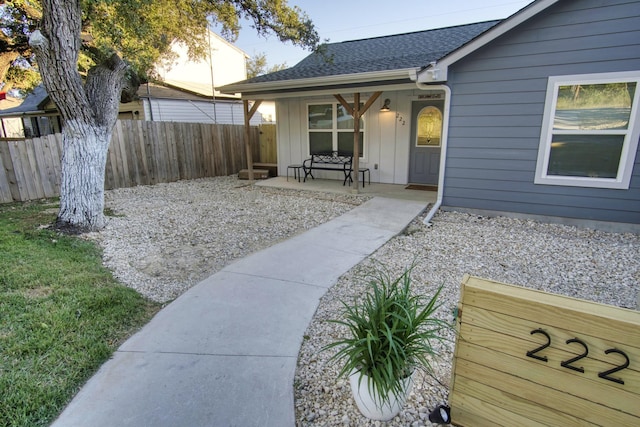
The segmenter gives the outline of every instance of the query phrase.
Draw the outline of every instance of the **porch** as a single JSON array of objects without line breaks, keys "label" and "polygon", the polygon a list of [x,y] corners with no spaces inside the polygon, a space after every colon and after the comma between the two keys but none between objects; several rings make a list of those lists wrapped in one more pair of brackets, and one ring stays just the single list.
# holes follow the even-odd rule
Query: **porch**
[{"label": "porch", "polygon": [[[300,182],[292,177],[279,176],[263,180],[256,181],[254,185],[267,187],[309,191],[325,192],[341,194],[352,194],[353,187],[349,186],[343,186],[341,180],[316,179],[310,179],[305,182]],[[378,183],[371,183],[359,189],[357,194],[367,196],[378,196],[397,199],[435,203],[437,196],[437,191],[430,191],[410,189],[406,189],[407,185],[388,184]]]}]

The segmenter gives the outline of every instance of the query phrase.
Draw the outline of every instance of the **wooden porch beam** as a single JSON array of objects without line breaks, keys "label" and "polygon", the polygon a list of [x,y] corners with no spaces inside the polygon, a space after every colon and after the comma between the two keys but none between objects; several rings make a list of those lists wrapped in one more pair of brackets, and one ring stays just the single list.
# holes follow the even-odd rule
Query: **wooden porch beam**
[{"label": "wooden porch beam", "polygon": [[379,91],[373,94],[368,100],[360,111],[360,115],[362,116],[371,106],[379,97],[382,93],[383,92]]},{"label": "wooden porch beam", "polygon": [[335,94],[334,96],[347,111],[349,114],[349,115],[353,116],[353,109],[351,105],[339,94]]}]

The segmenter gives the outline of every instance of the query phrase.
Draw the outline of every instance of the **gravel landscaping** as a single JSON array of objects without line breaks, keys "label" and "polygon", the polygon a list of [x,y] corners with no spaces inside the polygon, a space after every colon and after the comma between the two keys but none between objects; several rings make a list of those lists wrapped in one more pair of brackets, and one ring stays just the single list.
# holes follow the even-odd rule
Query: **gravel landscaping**
[{"label": "gravel landscaping", "polygon": [[326,321],[340,316],[340,300],[348,302],[365,292],[364,283],[358,278],[380,263],[400,275],[404,268],[416,262],[413,274],[415,291],[430,294],[443,284],[439,318],[453,323],[453,310],[458,304],[460,283],[465,273],[503,282],[622,307],[635,309],[640,288],[640,236],[633,234],[620,234],[507,218],[488,218],[453,212],[440,212],[433,219],[432,226],[428,227],[419,219],[413,222],[404,233],[396,237],[339,280],[320,301],[319,307],[307,331],[301,348],[295,380],[296,416],[299,426],[431,426],[427,415],[436,405],[447,401],[454,341],[453,333],[448,334],[448,341],[440,346],[441,357],[434,361],[435,372],[433,376],[418,372],[416,376],[413,391],[404,410],[390,422],[382,423],[368,420],[360,415],[353,401],[347,380],[335,380],[340,367],[328,361],[333,353],[318,350],[342,334],[340,327]]},{"label": "gravel landscaping", "polygon": [[[418,374],[406,408],[390,423],[373,422],[362,417],[352,401],[347,380],[335,380],[339,367],[327,361],[333,353],[318,351],[342,333],[339,327],[325,321],[340,316],[340,300],[348,301],[364,293],[364,285],[359,278],[376,264],[381,264],[398,273],[415,261],[413,278],[416,292],[431,293],[439,286],[444,286],[439,317],[451,322],[459,294],[459,283],[465,273],[551,292],[633,309],[637,308],[640,276],[640,235],[620,234],[507,218],[489,218],[453,212],[439,212],[429,227],[418,218],[407,229],[341,278],[322,299],[303,340],[294,383],[296,418],[298,426],[431,426],[426,415],[437,403],[446,402],[453,346],[453,335],[441,347],[441,357],[434,361],[435,375]],[[236,259],[309,229],[340,215],[367,199],[361,196],[305,192],[251,186],[233,176],[106,191],[106,206],[113,214],[103,232],[90,234],[104,249],[104,262],[121,281],[155,301],[170,301],[204,278]]]},{"label": "gravel landscaping", "polygon": [[174,299],[198,282],[221,269],[232,261],[305,231],[342,214],[366,200],[361,196],[315,193],[259,187],[250,185],[234,176],[230,176],[120,189],[105,191],[105,207],[110,213],[106,227],[99,233],[86,234],[88,238],[96,240],[103,248],[105,265],[111,269],[119,280],[154,301],[167,302]]}]

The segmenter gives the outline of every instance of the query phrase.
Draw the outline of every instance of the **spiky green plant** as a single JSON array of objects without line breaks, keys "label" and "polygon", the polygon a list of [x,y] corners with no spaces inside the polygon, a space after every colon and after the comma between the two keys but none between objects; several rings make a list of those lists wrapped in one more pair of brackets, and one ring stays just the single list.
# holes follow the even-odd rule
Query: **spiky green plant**
[{"label": "spiky green plant", "polygon": [[347,376],[356,371],[369,377],[368,388],[374,399],[382,405],[387,404],[392,396],[399,398],[403,392],[403,379],[407,378],[415,369],[422,368],[433,373],[429,358],[437,355],[433,342],[442,340],[441,331],[449,325],[433,316],[440,305],[436,303],[443,287],[438,288],[431,298],[424,295],[411,293],[411,276],[414,265],[410,265],[399,277],[393,279],[386,268],[378,267],[366,277],[369,283],[370,289],[360,300],[351,305],[341,300],[344,319],[329,320],[330,322],[345,326],[348,330],[348,336],[326,345],[323,350],[339,347],[338,351],[331,359],[344,363],[338,377]]}]

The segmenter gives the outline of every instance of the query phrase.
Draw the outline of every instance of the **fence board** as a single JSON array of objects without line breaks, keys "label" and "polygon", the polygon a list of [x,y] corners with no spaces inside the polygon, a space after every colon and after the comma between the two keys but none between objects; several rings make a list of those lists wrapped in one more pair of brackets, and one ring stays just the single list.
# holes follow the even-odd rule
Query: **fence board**
[{"label": "fence board", "polygon": [[36,198],[35,196],[29,193],[28,187],[31,183],[31,179],[27,176],[25,176],[24,171],[25,167],[28,167],[28,157],[25,152],[26,150],[26,145],[21,151],[16,144],[16,141],[7,141],[11,161],[12,160],[14,166],[13,170],[16,178],[16,184],[19,200],[31,200]]},{"label": "fence board", "polygon": [[192,169],[195,173],[194,178],[201,178],[203,173],[201,166],[202,163],[197,160],[202,159],[202,155],[200,150],[201,144],[195,144],[195,140],[201,138],[199,130],[199,125],[191,127],[192,136],[191,138],[193,158],[192,159]]},{"label": "fence board", "polygon": [[203,152],[203,158],[204,176],[209,176],[212,172],[212,166],[213,154],[211,148],[211,139],[212,141],[211,128],[205,125],[201,125],[202,140],[203,142],[202,146]]},{"label": "fence board", "polygon": [[2,151],[0,151],[0,203],[7,203],[13,201],[13,197],[11,191],[8,174],[8,171],[4,164],[5,162],[5,157]]},{"label": "fence board", "polygon": [[44,160],[44,164],[45,172],[42,179],[48,181],[48,186],[51,191],[45,197],[54,197],[58,195],[60,190],[60,161],[61,163],[60,153],[58,149],[58,143],[55,135],[49,135],[42,140],[42,149]]},{"label": "fence board", "polygon": [[134,135],[131,133],[132,138],[125,139],[124,134],[126,130],[132,132],[132,121],[127,121],[122,123],[122,126],[116,127],[118,131],[117,136],[124,141],[124,146],[126,153],[129,175],[128,186],[137,186],[140,181],[140,173],[137,160],[135,142]]},{"label": "fence board", "polygon": [[213,161],[214,166],[213,173],[219,175],[224,175],[222,158],[223,159],[222,139],[223,139],[221,127],[217,127],[213,129],[212,143]]},{"label": "fence board", "polygon": [[[244,128],[240,125],[212,125],[206,124],[134,121],[118,121],[114,129],[105,170],[105,189],[110,189],[206,177],[232,175],[247,167],[244,143]],[[59,196],[63,134],[57,134],[31,140],[7,141],[0,142],[0,203]],[[259,153],[256,162],[271,162],[270,152],[275,152],[275,139],[271,142],[274,146],[262,148],[265,143],[261,141],[259,127],[251,127],[252,152]]]},{"label": "fence board", "polygon": [[46,152],[45,144],[47,137],[45,136],[33,144],[35,158],[37,166],[35,172],[39,175],[37,179],[42,189],[43,197],[51,197],[55,194],[52,182],[48,179],[47,166],[47,161],[46,159],[48,156]]},{"label": "fence board", "polygon": [[193,158],[192,141],[191,128],[183,124],[178,124],[179,127],[183,136],[182,138],[184,154],[183,159],[183,173],[180,178],[188,180],[193,178],[193,172],[192,168]]},{"label": "fence board", "polygon": [[165,138],[167,144],[168,152],[168,159],[170,167],[170,181],[176,181],[180,179],[180,177],[177,160],[176,132],[175,134],[170,127],[170,123],[167,122],[163,123]]},{"label": "fence board", "polygon": [[31,181],[29,188],[33,197],[38,199],[45,197],[43,186],[39,174],[39,170],[36,152],[36,145],[34,144],[34,140],[26,140],[26,153],[28,161],[28,167],[24,170],[25,174]]},{"label": "fence board", "polygon": [[116,142],[117,156],[121,163],[119,172],[121,180],[119,184],[119,187],[129,186],[131,181],[129,170],[129,158],[126,147],[127,143],[122,134],[122,127],[117,125],[114,129],[113,135],[117,137],[114,138],[112,135],[112,140],[111,144],[113,145],[115,140]]},{"label": "fence board", "polygon": [[157,162],[155,158],[155,150],[153,138],[153,134],[150,130],[149,122],[145,122],[142,127],[142,131],[143,139],[145,142],[145,151],[147,159],[147,164],[149,172],[149,177],[150,179],[149,184],[153,185],[158,183],[157,177],[158,175],[157,166]]},{"label": "fence board", "polygon": [[130,122],[131,127],[131,132],[130,136],[135,146],[136,158],[140,176],[139,185],[149,185],[150,181],[149,170],[147,161],[146,148],[142,127],[144,123],[136,121]]}]

